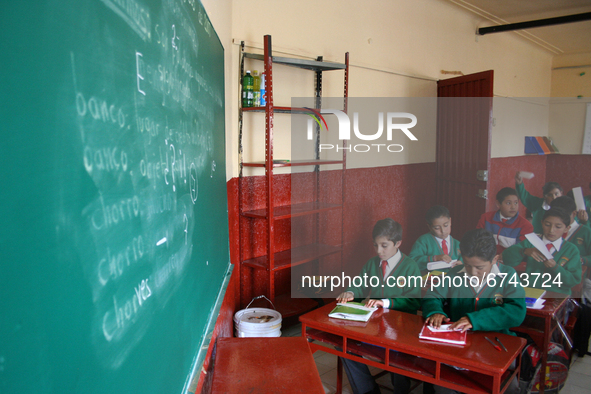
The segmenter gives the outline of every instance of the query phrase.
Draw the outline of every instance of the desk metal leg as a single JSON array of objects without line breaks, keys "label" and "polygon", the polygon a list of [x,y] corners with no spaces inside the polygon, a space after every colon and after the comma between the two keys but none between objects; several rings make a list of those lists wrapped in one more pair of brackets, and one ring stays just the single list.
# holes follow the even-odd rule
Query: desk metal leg
[{"label": "desk metal leg", "polygon": [[343,370],[342,359],[339,357],[337,357],[337,381],[336,394],[342,394],[342,380]]}]

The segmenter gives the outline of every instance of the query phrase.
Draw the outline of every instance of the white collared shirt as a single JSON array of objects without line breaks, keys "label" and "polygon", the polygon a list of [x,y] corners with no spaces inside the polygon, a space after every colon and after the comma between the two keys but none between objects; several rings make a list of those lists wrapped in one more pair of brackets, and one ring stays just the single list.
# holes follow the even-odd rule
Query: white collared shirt
[{"label": "white collared shirt", "polygon": [[[448,235],[445,239],[448,249],[448,255],[451,255],[451,235]],[[444,239],[439,238],[434,236],[439,245],[441,250],[443,251],[442,242]]]},{"label": "white collared shirt", "polygon": [[[400,261],[402,257],[400,250],[398,250],[396,254],[389,259],[387,261],[387,265],[386,272],[384,278],[387,278],[397,265]],[[390,306],[390,300],[386,298],[387,299],[382,299],[383,303],[383,308],[389,308]]]},{"label": "white collared shirt", "polygon": [[550,243],[553,245],[553,248],[548,251],[552,254],[560,250],[563,240],[563,239],[564,238],[560,237],[556,240],[553,242],[548,241],[545,236],[543,236],[542,240],[544,243],[544,245],[546,245]]},{"label": "white collared shirt", "polygon": [[[387,262],[387,266],[384,278],[387,278],[397,265],[401,259],[401,254],[400,250],[398,250],[395,255],[388,259]],[[380,265],[381,267],[381,263],[380,261]]]}]

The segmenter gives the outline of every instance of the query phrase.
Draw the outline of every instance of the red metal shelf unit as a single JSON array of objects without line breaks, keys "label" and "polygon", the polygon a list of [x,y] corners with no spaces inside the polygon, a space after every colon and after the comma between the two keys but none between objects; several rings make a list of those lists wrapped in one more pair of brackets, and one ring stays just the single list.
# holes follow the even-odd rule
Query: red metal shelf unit
[{"label": "red metal shelf unit", "polygon": [[[273,160],[273,119],[276,113],[295,115],[319,114],[321,105],[322,73],[326,71],[344,70],[344,111],[347,111],[349,54],[345,53],[345,63],[324,62],[320,56],[317,61],[272,56],[271,36],[267,34],[264,38],[264,55],[244,52],[244,41],[241,46],[240,76],[244,75],[244,58],[263,61],[266,83],[266,105],[262,107],[240,108],[239,119],[239,189],[240,221],[255,220],[265,220],[265,234],[266,254],[257,257],[244,256],[244,242],[261,242],[261,238],[250,237],[242,233],[247,226],[240,226],[240,267],[242,306],[248,304],[253,297],[260,294],[252,294],[254,271],[266,271],[266,295],[284,317],[300,314],[317,306],[317,301],[312,299],[292,299],[289,291],[276,291],[275,275],[300,265],[317,261],[321,258],[341,252],[343,235],[341,228],[340,245],[328,245],[318,242],[283,250],[275,244],[276,222],[309,215],[318,215],[328,212],[340,212],[342,222],[344,201],[346,158],[346,150],[343,149],[342,160],[320,160],[318,148],[319,132],[317,136],[315,158],[303,160]],[[275,106],[273,99],[273,63],[314,71],[315,75],[315,108],[308,108]],[[274,181],[274,167],[313,166],[316,180],[314,201],[290,205],[274,205],[275,186]],[[248,113],[265,112],[265,161],[243,162],[243,117]],[[257,209],[244,209],[244,193],[253,192],[245,189],[243,171],[244,167],[254,167],[265,168],[265,207]],[[320,165],[341,165],[341,200],[338,204],[319,201],[318,196]],[[341,142],[346,146],[346,141]]]}]

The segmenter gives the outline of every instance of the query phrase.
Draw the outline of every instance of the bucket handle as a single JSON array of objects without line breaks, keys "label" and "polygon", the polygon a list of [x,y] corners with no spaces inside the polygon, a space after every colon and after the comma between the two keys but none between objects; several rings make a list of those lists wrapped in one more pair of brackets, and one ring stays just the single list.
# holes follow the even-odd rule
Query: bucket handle
[{"label": "bucket handle", "polygon": [[262,295],[261,295],[253,298],[250,303],[249,303],[245,309],[248,309],[249,307],[255,300],[263,298],[267,300],[273,307],[274,310],[276,310],[276,309],[272,301],[267,298],[266,296]]}]

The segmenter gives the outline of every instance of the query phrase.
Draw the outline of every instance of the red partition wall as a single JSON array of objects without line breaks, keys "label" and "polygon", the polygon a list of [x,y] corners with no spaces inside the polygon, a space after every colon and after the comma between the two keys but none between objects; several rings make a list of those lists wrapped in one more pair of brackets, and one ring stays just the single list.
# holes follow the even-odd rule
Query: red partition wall
[{"label": "red partition wall", "polygon": [[[345,192],[346,196],[343,226],[339,218],[334,219],[335,227],[344,231],[343,259],[342,266],[357,272],[367,260],[374,255],[371,231],[376,221],[388,217],[400,222],[404,230],[402,251],[408,253],[416,239],[427,231],[424,219],[425,211],[435,203],[435,162],[394,166],[347,170]],[[266,230],[260,220],[243,219],[238,228],[238,182],[235,178],[227,182],[230,226],[230,243],[233,262],[263,255],[266,248]],[[243,178],[243,199],[250,195],[251,200],[243,200],[244,209],[255,209],[264,208],[266,201],[255,196],[264,196],[264,177],[256,176]],[[265,272],[260,273],[261,277],[250,277],[254,274],[248,270],[243,270],[240,274],[242,279],[241,300],[243,307],[252,296],[265,293]],[[291,175],[277,175],[274,198],[280,205],[290,204],[292,182]],[[279,251],[289,249],[292,238],[290,221],[286,220],[276,223],[275,241]],[[332,191],[340,191],[340,172],[335,171],[335,176],[325,175],[326,182],[321,189]],[[289,273],[287,269],[284,278],[278,273],[277,282],[289,287]],[[238,249],[241,244],[242,256],[238,258]],[[331,187],[331,182],[335,182],[336,187]],[[236,266],[235,272],[241,268]]]},{"label": "red partition wall", "polygon": [[584,195],[589,195],[591,192],[589,185],[591,182],[591,155],[550,155],[547,157],[546,174],[547,181],[558,181],[563,188],[566,193],[574,187],[582,187]]}]

